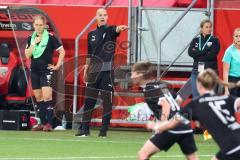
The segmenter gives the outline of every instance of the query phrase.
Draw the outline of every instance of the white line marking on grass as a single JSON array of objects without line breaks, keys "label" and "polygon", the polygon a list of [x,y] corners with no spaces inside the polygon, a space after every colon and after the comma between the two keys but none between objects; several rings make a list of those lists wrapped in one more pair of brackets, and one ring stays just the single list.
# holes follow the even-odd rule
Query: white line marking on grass
[{"label": "white line marking on grass", "polygon": [[[91,156],[93,157],[89,156],[91,157],[50,157],[42,158],[36,157],[32,158],[28,157],[21,157],[17,158],[19,157],[13,158],[0,158],[0,160],[63,160],[80,159],[127,159],[132,158],[130,159],[135,159],[138,157],[136,156],[110,156],[106,157],[108,156],[103,157]],[[183,158],[186,156],[182,155],[167,155],[165,156],[154,156],[152,157],[159,158]],[[211,157],[214,155],[197,155],[200,157]]]},{"label": "white line marking on grass", "polygon": [[95,140],[86,140],[86,138],[84,137],[73,139],[63,139],[47,138],[20,138],[4,137],[0,137],[0,140],[21,140],[36,141],[52,141],[67,142],[86,142],[101,143],[116,143],[129,144],[133,143],[140,144],[144,144],[144,142],[136,142],[128,141],[130,142],[124,141],[126,142],[122,141],[113,141],[105,140],[107,139],[97,141]]},{"label": "white line marking on grass", "polygon": [[[101,143],[110,143],[127,144],[133,144],[131,143],[137,144],[141,144],[143,145],[145,141],[140,142],[124,141],[126,142],[122,141],[112,141],[104,139],[105,140],[92,140],[86,139],[87,137],[82,138],[84,137],[79,138],[81,137],[76,137],[76,139],[65,139],[49,138],[20,138],[4,137],[0,137],[0,140],[20,140],[37,141],[49,141],[66,142],[84,142]],[[197,144],[198,146],[205,147],[216,146],[215,144]]]}]

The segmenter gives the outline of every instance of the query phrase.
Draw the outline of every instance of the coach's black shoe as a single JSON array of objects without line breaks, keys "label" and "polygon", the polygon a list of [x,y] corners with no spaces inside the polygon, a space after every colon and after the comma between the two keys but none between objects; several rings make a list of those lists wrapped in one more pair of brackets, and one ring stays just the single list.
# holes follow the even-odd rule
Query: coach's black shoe
[{"label": "coach's black shoe", "polygon": [[75,136],[80,137],[86,137],[90,136],[90,132],[88,131],[79,130],[78,133],[75,134]]},{"label": "coach's black shoe", "polygon": [[106,138],[107,136],[107,131],[104,131],[100,130],[98,137]]},{"label": "coach's black shoe", "polygon": [[78,130],[78,131],[75,135],[75,136],[80,137],[86,137],[90,135],[90,133],[89,122],[81,122],[79,127]]}]

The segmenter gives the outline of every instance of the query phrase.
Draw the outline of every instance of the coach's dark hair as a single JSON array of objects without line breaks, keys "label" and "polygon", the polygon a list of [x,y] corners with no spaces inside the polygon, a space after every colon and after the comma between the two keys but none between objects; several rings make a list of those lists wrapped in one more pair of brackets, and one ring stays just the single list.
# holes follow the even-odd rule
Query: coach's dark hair
[{"label": "coach's dark hair", "polygon": [[35,20],[39,19],[43,21],[43,23],[47,24],[46,23],[47,21],[45,16],[40,14],[36,15],[33,17],[33,22],[34,24]]},{"label": "coach's dark hair", "polygon": [[211,20],[207,19],[206,19],[202,21],[201,20],[200,27],[203,28],[206,23],[210,23],[212,26],[212,24]]},{"label": "coach's dark hair", "polygon": [[137,62],[139,63],[135,63],[132,67],[132,71],[140,73],[143,73],[143,78],[145,79],[149,79],[155,77],[156,77],[156,71],[155,73],[154,68],[153,64],[152,64],[149,62]]}]

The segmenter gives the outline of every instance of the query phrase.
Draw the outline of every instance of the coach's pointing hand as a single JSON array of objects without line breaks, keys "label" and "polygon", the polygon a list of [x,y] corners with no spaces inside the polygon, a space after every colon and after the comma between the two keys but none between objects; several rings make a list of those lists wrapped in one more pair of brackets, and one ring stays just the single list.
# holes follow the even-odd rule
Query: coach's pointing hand
[{"label": "coach's pointing hand", "polygon": [[127,29],[128,29],[128,26],[124,25],[121,25],[116,27],[116,32],[118,32],[118,33]]}]

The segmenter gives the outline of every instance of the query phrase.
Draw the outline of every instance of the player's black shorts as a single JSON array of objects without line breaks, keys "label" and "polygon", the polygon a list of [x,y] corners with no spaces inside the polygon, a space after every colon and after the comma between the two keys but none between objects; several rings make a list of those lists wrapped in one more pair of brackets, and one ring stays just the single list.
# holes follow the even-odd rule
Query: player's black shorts
[{"label": "player's black shorts", "polygon": [[220,151],[220,152],[217,153],[216,156],[218,159],[219,160],[240,160],[240,151],[238,151],[230,155],[226,155],[226,154]]},{"label": "player's black shorts", "polygon": [[40,89],[40,88],[49,86],[50,88],[52,85],[52,79],[53,71],[45,70],[41,71],[37,71],[31,70],[31,78],[32,88],[35,89]]},{"label": "player's black shorts", "polygon": [[186,155],[192,154],[193,153],[197,151],[197,148],[195,143],[194,138],[192,133],[180,134],[176,134],[170,133],[166,131],[162,133],[154,135],[150,140],[153,144],[161,150],[166,151],[169,149],[177,142],[180,147],[182,152]]}]

